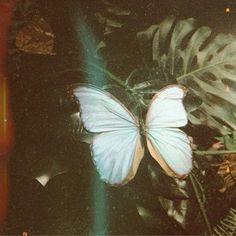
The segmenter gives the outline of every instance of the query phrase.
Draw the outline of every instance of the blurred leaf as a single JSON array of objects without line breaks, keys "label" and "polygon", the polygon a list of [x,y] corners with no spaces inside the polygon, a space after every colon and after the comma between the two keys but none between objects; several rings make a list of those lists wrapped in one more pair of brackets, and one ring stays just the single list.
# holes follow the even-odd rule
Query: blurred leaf
[{"label": "blurred leaf", "polygon": [[152,40],[155,34],[159,28],[159,25],[152,25],[149,27],[145,31],[139,32],[137,33],[137,37],[140,42],[142,43],[141,45],[144,46],[146,46],[144,45],[146,44],[142,45],[144,43],[146,43],[151,40]]},{"label": "blurred leaf", "polygon": [[50,26],[48,24],[43,18],[37,15],[34,15],[31,21],[17,33],[15,43],[17,48],[27,53],[32,54],[34,54],[55,55],[55,52],[53,52],[54,43],[54,39],[55,37]]},{"label": "blurred leaf", "polygon": [[100,13],[96,13],[95,16],[95,17],[98,21],[101,24],[105,24],[106,28],[105,29],[105,33],[103,34],[108,34],[112,32],[112,28],[121,28],[122,26],[122,24],[117,21],[113,20],[107,18],[102,16]]},{"label": "blurred leaf", "polygon": [[134,69],[125,80],[125,84],[129,90],[130,93],[134,95],[139,95],[142,99],[142,103],[144,103],[145,107],[149,105],[150,101],[152,98],[157,92],[159,90],[166,86],[170,85],[171,83],[162,76],[162,72],[157,72],[159,68],[154,65],[149,66],[142,68]]},{"label": "blurred leaf", "polygon": [[226,155],[224,156],[224,160],[221,164],[217,165],[219,166],[219,168],[217,172],[223,179],[224,181],[224,186],[218,191],[223,192],[224,192],[229,188],[235,186],[236,186],[236,154],[229,154],[231,155]]},{"label": "blurred leaf", "polygon": [[123,18],[129,16],[131,12],[127,9],[125,9],[121,7],[117,4],[108,0],[102,0],[101,3],[101,7],[102,5],[103,9],[99,11],[94,14],[95,18],[100,24],[104,26],[104,34],[107,35],[112,33],[123,26]]},{"label": "blurred leaf", "polygon": [[189,182],[186,179],[182,180],[177,178],[173,178],[166,175],[159,167],[159,166],[153,164],[149,164],[148,167],[148,171],[151,181],[153,188],[157,194],[169,199],[188,199],[191,191],[191,187]]},{"label": "blurred leaf", "polygon": [[121,15],[123,16],[130,15],[130,10],[124,9],[114,4],[114,0],[112,4],[111,1],[107,0],[103,0],[103,2],[106,6],[107,12],[112,13],[116,15]]},{"label": "blurred leaf", "polygon": [[219,222],[214,228],[214,235],[221,236],[232,236],[236,234],[236,209],[231,208],[228,213],[226,217]]},{"label": "blurred leaf", "polygon": [[138,83],[133,86],[133,89],[140,92],[141,93],[153,93],[153,87],[157,86],[159,83],[159,81],[155,80],[149,80],[139,83]]},{"label": "blurred leaf", "polygon": [[[154,232],[158,232],[160,235],[160,232],[170,232],[170,230],[169,228],[171,223],[173,229],[174,227],[172,220],[165,215],[161,212],[159,211],[158,213],[154,211],[152,210],[154,209],[149,209],[138,205],[137,208],[138,212],[140,216],[147,226],[149,228],[154,230]],[[175,232],[176,234],[176,231]]]},{"label": "blurred leaf", "polygon": [[54,161],[53,161],[43,169],[39,170],[41,171],[35,175],[35,179],[43,186],[47,186],[45,185],[54,177],[67,172],[68,170],[66,166],[59,165],[59,163]]},{"label": "blurred leaf", "polygon": [[96,52],[97,52],[102,49],[106,47],[106,43],[104,41],[100,41],[97,46],[96,48]]},{"label": "blurred leaf", "polygon": [[235,81],[236,67],[236,43],[235,38],[231,35],[219,34],[215,36],[210,28],[205,26],[197,27],[194,19],[192,18],[185,20],[176,21],[175,17],[168,17],[159,25],[150,27],[146,30],[137,34],[138,39],[143,43],[145,48],[147,43],[152,45],[152,58],[159,66],[165,76],[178,82],[188,88],[189,92],[198,97],[203,101],[196,111],[189,110],[189,119],[194,124],[203,124],[216,129],[222,134],[228,134],[232,132],[236,129],[236,116],[234,112],[236,105],[236,85]]},{"label": "blurred leaf", "polygon": [[196,175],[195,180],[196,188],[198,192],[198,196],[196,196],[193,190],[190,178],[187,178],[183,180],[180,180],[176,178],[172,178],[168,176],[161,172],[157,165],[150,165],[149,163],[148,170],[153,188],[158,198],[161,205],[165,211],[167,215],[181,226],[185,230],[189,233],[200,233],[205,228],[205,224],[201,212],[197,203],[197,197],[201,197],[200,198],[204,206],[206,203],[206,197],[205,192],[208,191],[208,186],[202,186],[202,181],[203,175],[195,168],[194,172],[198,172],[198,175]]},{"label": "blurred leaf", "polygon": [[158,196],[159,200],[162,206],[167,213],[169,217],[170,217],[180,224],[183,228],[189,232],[195,233],[195,234],[200,232],[202,227],[204,227],[201,219],[201,215],[198,209],[198,205],[191,200],[171,200]]},{"label": "blurred leaf", "polygon": [[[194,161],[194,167],[191,176],[194,183],[190,183],[191,185],[187,188],[189,199],[183,199],[178,198],[174,199],[169,199],[159,194],[158,195],[159,200],[163,208],[169,216],[179,224],[189,234],[199,234],[206,229],[206,223],[203,216],[203,212],[201,211],[199,206],[201,201],[201,204],[210,224],[215,224],[219,219],[224,211],[228,209],[225,199],[220,197],[221,195],[218,190],[221,185],[218,180],[217,175],[210,166],[205,159],[197,159],[198,162]],[[215,212],[213,211],[220,206],[222,211]],[[190,182],[190,177],[185,180]],[[164,181],[164,177],[160,181]],[[193,184],[195,189],[193,192]],[[167,182],[165,186],[168,186]],[[181,188],[181,184],[179,187]]]},{"label": "blurred leaf", "polygon": [[222,143],[223,143],[226,149],[229,150],[236,150],[236,131],[234,132],[230,135],[225,135],[222,137],[218,137],[217,140],[218,140]]}]

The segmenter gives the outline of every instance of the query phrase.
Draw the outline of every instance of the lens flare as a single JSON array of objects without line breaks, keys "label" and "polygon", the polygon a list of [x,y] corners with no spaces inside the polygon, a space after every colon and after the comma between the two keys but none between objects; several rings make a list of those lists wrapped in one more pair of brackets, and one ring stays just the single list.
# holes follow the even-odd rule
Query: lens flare
[{"label": "lens flare", "polygon": [[0,18],[1,22],[0,33],[0,225],[1,225],[5,217],[7,209],[8,191],[8,184],[7,161],[8,163],[7,157],[11,148],[13,139],[13,126],[11,113],[10,109],[9,92],[7,84],[6,73],[6,66],[7,44],[7,35],[10,24],[11,17],[13,13],[16,1],[4,0],[0,2]]},{"label": "lens flare", "polygon": [[[90,84],[97,85],[95,86],[100,87],[105,84],[106,80],[105,76],[103,72],[99,73],[99,72],[94,65],[102,68],[102,61],[97,58],[96,53],[96,40],[92,32],[89,27],[86,23],[82,18],[78,18],[78,41],[80,42],[83,56],[84,66],[86,70],[87,74],[86,80]],[[92,193],[91,191],[92,218],[91,233],[95,235],[107,235],[107,215],[106,208],[107,202],[105,184],[100,181],[98,175],[94,171],[92,178]]]}]

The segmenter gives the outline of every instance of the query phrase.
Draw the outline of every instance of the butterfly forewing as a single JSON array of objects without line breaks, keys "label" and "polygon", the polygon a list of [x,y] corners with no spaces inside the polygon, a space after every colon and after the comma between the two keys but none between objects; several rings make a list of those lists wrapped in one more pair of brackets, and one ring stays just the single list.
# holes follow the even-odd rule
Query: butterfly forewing
[{"label": "butterfly forewing", "polygon": [[110,94],[99,89],[90,86],[82,85],[75,89],[74,92],[80,103],[81,117],[85,128],[96,135],[93,139],[91,147],[93,159],[100,175],[103,180],[114,185],[124,184],[133,178],[137,170],[139,164],[143,156],[143,148],[140,139],[138,120],[129,112],[127,108],[123,105],[114,97]]},{"label": "butterfly forewing", "polygon": [[146,124],[147,126],[158,127],[168,127],[166,128],[175,127],[182,127],[186,125],[187,123],[187,117],[185,109],[183,105],[183,98],[185,94],[185,93],[182,87],[173,85],[174,86],[169,86],[163,89],[153,97],[148,110],[146,118]]},{"label": "butterfly forewing", "polygon": [[154,97],[149,107],[146,120],[146,124],[147,130],[146,135],[148,148],[152,156],[161,166],[169,175],[174,176],[182,177],[187,175],[191,171],[192,167],[192,152],[188,138],[186,134],[176,127],[181,127],[187,124],[187,115],[183,105],[184,90],[180,87],[176,85],[177,86],[170,86],[162,90],[157,94]]},{"label": "butterfly forewing", "polygon": [[125,128],[136,127],[138,126],[138,122],[134,116],[113,96],[109,93],[103,91],[96,88],[83,85],[85,86],[80,86],[74,90],[75,96],[79,99],[80,105],[81,116],[83,123],[84,127],[89,131],[95,133],[112,131],[113,130]]}]

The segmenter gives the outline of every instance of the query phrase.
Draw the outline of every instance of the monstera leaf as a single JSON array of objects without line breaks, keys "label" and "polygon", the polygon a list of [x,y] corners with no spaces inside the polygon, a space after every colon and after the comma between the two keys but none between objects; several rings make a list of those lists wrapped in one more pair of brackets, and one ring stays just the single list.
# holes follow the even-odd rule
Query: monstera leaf
[{"label": "monstera leaf", "polygon": [[236,39],[231,35],[221,34],[215,35],[210,28],[204,26],[198,27],[193,18],[178,21],[173,17],[169,17],[160,24],[151,26],[146,30],[137,34],[139,40],[145,48],[151,47],[153,61],[166,79],[177,82],[187,87],[190,93],[202,99],[202,103],[197,110],[189,111],[189,120],[194,124],[203,124],[216,129],[223,135],[232,133],[236,128],[236,115],[234,111],[236,107]]}]

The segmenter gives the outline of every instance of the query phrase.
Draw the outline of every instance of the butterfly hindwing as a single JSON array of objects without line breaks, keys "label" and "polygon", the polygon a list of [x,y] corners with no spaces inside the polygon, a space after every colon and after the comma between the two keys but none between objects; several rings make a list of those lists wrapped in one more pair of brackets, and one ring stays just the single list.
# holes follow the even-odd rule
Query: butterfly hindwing
[{"label": "butterfly hindwing", "polygon": [[152,156],[161,166],[169,175],[174,176],[182,177],[186,175],[191,171],[192,167],[192,152],[188,138],[186,134],[181,130],[177,127],[181,127],[187,124],[187,115],[183,105],[183,100],[185,93],[182,87],[175,85],[177,86],[169,86],[165,88],[160,92],[156,94],[152,100],[148,110],[146,121],[147,133],[146,135],[148,148]]},{"label": "butterfly hindwing", "polygon": [[107,182],[113,185],[120,185],[126,183],[134,177],[137,171],[140,162],[143,156],[144,152],[139,134],[137,134],[135,130],[129,129],[124,130],[119,130],[101,134],[95,137],[92,143],[92,152],[94,161],[102,179]]},{"label": "butterfly hindwing", "polygon": [[188,138],[184,132],[179,129],[175,128],[160,128],[158,129],[150,129],[148,133],[147,142],[149,151],[153,157],[161,166],[165,171],[165,172],[171,176],[178,177],[185,177],[191,171],[192,167],[192,153]]},{"label": "butterfly hindwing", "polygon": [[140,138],[138,121],[136,119],[128,110],[125,106],[124,106],[114,97],[111,94],[90,86],[82,85],[74,90],[74,94],[78,99],[80,103],[81,116],[84,126],[89,132],[94,133],[95,137],[94,137],[91,145],[91,149],[94,162],[101,177],[106,182],[115,185],[124,184],[133,178],[137,170],[139,164],[143,156],[143,149]]}]

